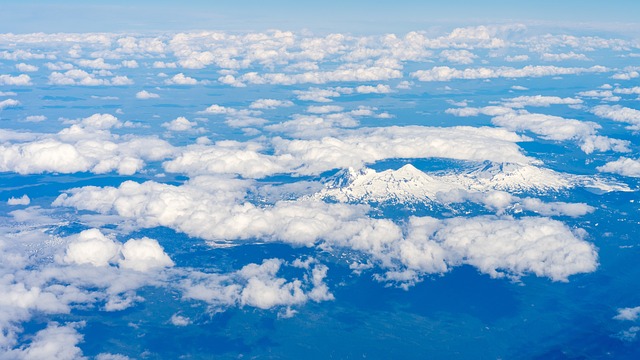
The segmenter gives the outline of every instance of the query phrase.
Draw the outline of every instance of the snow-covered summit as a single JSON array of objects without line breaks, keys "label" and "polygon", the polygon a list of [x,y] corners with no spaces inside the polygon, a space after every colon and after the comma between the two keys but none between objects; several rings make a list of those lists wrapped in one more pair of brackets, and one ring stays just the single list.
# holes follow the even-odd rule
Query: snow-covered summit
[{"label": "snow-covered summit", "polygon": [[438,203],[438,193],[444,193],[454,190],[462,190],[474,193],[483,193],[497,190],[512,193],[536,192],[541,193],[553,192],[575,187],[588,187],[602,192],[619,191],[631,191],[627,186],[593,177],[568,174],[527,164],[485,162],[470,169],[428,174],[408,164],[396,170],[386,170],[378,172],[369,168],[355,169],[351,168],[340,171],[327,182],[324,189],[317,193],[313,197],[353,203],[365,202],[416,203]]},{"label": "snow-covered summit", "polygon": [[436,192],[453,190],[455,187],[433,176],[427,174],[419,170],[412,165],[408,164],[397,170],[388,170],[377,172],[373,169],[365,168],[358,170],[351,168],[343,170],[336,174],[322,191],[316,195],[323,198],[330,198],[342,202],[393,202],[402,203],[431,202],[436,201]]}]

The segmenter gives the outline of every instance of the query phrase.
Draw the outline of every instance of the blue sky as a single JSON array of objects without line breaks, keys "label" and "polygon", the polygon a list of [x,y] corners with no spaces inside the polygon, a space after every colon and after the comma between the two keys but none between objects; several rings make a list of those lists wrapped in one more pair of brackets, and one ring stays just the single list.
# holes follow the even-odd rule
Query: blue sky
[{"label": "blue sky", "polygon": [[332,0],[312,3],[287,0],[265,1],[250,0],[230,1],[192,1],[179,3],[172,1],[95,1],[63,0],[54,2],[33,0],[29,1],[4,0],[0,13],[0,32],[26,33],[30,32],[129,31],[187,30],[194,29],[255,30],[260,28],[301,29],[306,28],[319,31],[349,31],[355,33],[389,31],[404,31],[450,25],[495,22],[518,22],[551,24],[559,26],[599,26],[603,28],[626,27],[628,23],[636,22],[640,7],[638,1],[624,0],[610,2],[594,1],[515,1],[494,0],[478,2],[456,0],[444,2],[431,2],[408,0],[398,2],[344,1]]}]

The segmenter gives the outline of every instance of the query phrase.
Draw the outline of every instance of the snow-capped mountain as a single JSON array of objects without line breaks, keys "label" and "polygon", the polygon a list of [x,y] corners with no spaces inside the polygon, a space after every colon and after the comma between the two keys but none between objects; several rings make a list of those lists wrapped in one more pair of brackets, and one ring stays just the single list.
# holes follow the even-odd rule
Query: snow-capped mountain
[{"label": "snow-capped mountain", "polygon": [[408,164],[397,170],[387,170],[380,172],[367,168],[356,170],[352,168],[341,171],[332,178],[325,188],[317,196],[324,198],[330,198],[342,202],[387,202],[402,203],[431,202],[436,201],[436,193],[442,191],[447,191],[455,189],[455,185],[449,184],[436,177],[427,174],[419,170],[412,165]]},{"label": "snow-capped mountain", "polygon": [[596,189],[601,192],[620,191],[631,191],[626,185],[620,184],[590,176],[582,176],[562,173],[532,165],[509,163],[496,163],[486,162],[478,166],[461,171],[432,174],[428,174],[408,164],[397,170],[387,170],[379,172],[369,168],[355,169],[351,168],[340,171],[330,179],[322,190],[312,196],[315,198],[330,199],[341,202],[410,203],[438,203],[438,193],[444,193],[454,190],[461,190],[473,193],[483,193],[493,191],[503,191],[516,194],[528,192],[547,193],[577,187],[584,187]]}]

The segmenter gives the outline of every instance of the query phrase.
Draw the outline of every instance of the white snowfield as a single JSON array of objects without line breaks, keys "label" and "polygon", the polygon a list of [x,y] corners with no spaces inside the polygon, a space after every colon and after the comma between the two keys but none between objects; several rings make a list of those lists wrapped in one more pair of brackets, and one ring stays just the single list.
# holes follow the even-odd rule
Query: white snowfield
[{"label": "white snowfield", "polygon": [[616,191],[632,191],[627,185],[596,177],[562,173],[528,164],[484,162],[478,166],[455,173],[451,172],[428,174],[409,164],[395,170],[386,170],[378,172],[369,168],[354,169],[350,168],[338,172],[327,184],[324,189],[311,196],[317,199],[330,199],[341,202],[358,203],[356,202],[427,203],[440,202],[442,195],[454,191],[463,191],[484,193],[494,191],[502,191],[512,193],[534,192],[539,193],[554,192],[576,187],[588,188],[601,193]]}]

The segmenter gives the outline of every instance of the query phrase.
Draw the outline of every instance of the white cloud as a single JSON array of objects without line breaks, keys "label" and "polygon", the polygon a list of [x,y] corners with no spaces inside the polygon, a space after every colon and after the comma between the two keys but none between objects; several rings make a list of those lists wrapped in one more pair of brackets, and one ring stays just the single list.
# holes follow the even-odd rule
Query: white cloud
[{"label": "white cloud", "polygon": [[551,105],[561,104],[566,105],[575,105],[584,103],[581,99],[567,97],[563,98],[555,96],[550,96],[537,95],[533,96],[521,96],[513,98],[507,99],[502,99],[503,103],[501,103],[505,106],[513,108],[521,108],[529,106],[543,107],[547,107]]},{"label": "white cloud", "polygon": [[640,130],[640,110],[639,110],[618,105],[611,106],[607,105],[600,105],[595,107],[591,110],[595,115],[602,118],[614,120],[614,121],[627,123],[633,125],[628,128],[630,129],[635,130]]},{"label": "white cloud", "polygon": [[152,137],[130,137],[120,138],[110,133],[108,129],[127,126],[111,115],[107,114],[95,114],[84,119],[73,121],[71,126],[62,130],[56,134],[36,134],[27,139],[18,139],[27,142],[7,143],[0,145],[0,171],[7,171],[28,174],[48,172],[69,173],[88,171],[96,173],[106,173],[114,170],[123,175],[130,175],[140,170],[143,166],[145,160],[155,161],[164,159],[174,152],[174,148],[165,141]]},{"label": "white cloud", "polygon": [[0,101],[0,110],[7,108],[20,106],[20,102],[14,99],[5,99],[7,100]]},{"label": "white cloud", "polygon": [[31,201],[29,197],[26,194],[19,198],[12,197],[8,199],[7,204],[11,206],[22,205],[29,205]]},{"label": "white cloud", "polygon": [[333,89],[321,89],[312,87],[307,90],[294,90],[293,93],[296,94],[298,99],[304,101],[327,102],[331,102],[333,97],[339,97],[341,94],[337,91]]},{"label": "white cloud", "polygon": [[173,62],[169,62],[155,61],[152,65],[153,68],[177,68],[177,64]]},{"label": "white cloud", "polygon": [[505,59],[508,62],[521,62],[529,60],[529,56],[525,54],[519,54],[521,55],[506,56]]},{"label": "white cloud", "polygon": [[440,52],[440,58],[449,62],[459,64],[469,64],[473,63],[478,56],[472,53],[467,50],[444,50]]},{"label": "white cloud", "polygon": [[604,165],[597,168],[598,171],[619,174],[624,176],[633,177],[640,177],[640,160],[622,157],[617,160],[612,162],[609,162]]},{"label": "white cloud", "polygon": [[20,64],[16,64],[15,66],[18,71],[25,72],[35,72],[39,70],[39,69],[37,66],[23,63],[18,63]]},{"label": "white cloud", "polygon": [[541,60],[546,61],[554,61],[556,62],[573,60],[586,61],[591,61],[586,55],[573,52],[567,53],[560,53],[556,54],[552,53],[544,53],[540,55]]},{"label": "white cloud", "polygon": [[461,70],[445,66],[435,67],[429,70],[421,70],[411,73],[411,76],[421,81],[429,82],[432,81],[449,81],[455,79],[476,79],[509,78],[537,77],[589,73],[598,73],[610,71],[606,67],[600,66],[594,66],[589,68],[545,66],[538,66],[531,65],[521,68],[504,67],[492,68],[470,68]]},{"label": "white cloud", "polygon": [[170,322],[175,326],[183,327],[184,326],[191,324],[191,320],[188,317],[182,316],[178,314],[173,314],[170,319]]},{"label": "white cloud", "polygon": [[145,90],[143,90],[136,93],[136,98],[139,99],[148,99],[159,98],[160,96],[158,94],[149,92]]},{"label": "white cloud", "polygon": [[[543,218],[524,218],[519,220],[482,217],[469,219],[459,218],[446,219],[441,221],[430,218],[410,218],[409,234],[408,238],[415,247],[421,241],[432,240],[443,249],[448,263],[452,265],[467,264],[477,267],[480,271],[494,277],[501,277],[506,275],[517,276],[529,273],[550,278],[556,281],[566,281],[571,274],[596,271],[597,263],[597,254],[594,246],[582,240],[583,235],[578,232],[574,233],[565,225],[560,222]],[[418,252],[415,256],[422,256],[424,252]]]},{"label": "white cloud", "polygon": [[57,85],[69,85],[92,86],[124,86],[133,84],[132,80],[125,76],[115,76],[111,78],[99,78],[92,74],[80,69],[72,69],[63,73],[57,72],[52,72],[48,78],[50,84]]},{"label": "white cloud", "polygon": [[330,105],[314,106],[316,105],[312,106],[309,106],[306,111],[310,113],[317,114],[323,114],[339,112],[345,109],[342,106]]},{"label": "white cloud", "polygon": [[[581,149],[586,153],[591,153],[595,151],[606,151],[629,152],[629,141],[609,138],[604,136],[597,135],[597,131],[601,126],[593,122],[587,122],[550,115],[529,112],[525,110],[514,110],[510,107],[496,106],[488,106],[481,108],[463,108],[447,109],[446,112],[458,116],[476,116],[480,114],[493,116],[492,123],[513,131],[530,131],[546,139],[560,141],[574,140],[579,142]],[[562,102],[569,103],[580,101],[576,99],[548,97],[522,97],[514,103],[504,103],[508,106],[520,107],[532,104],[544,106],[546,104]]]},{"label": "white cloud", "polygon": [[121,63],[123,67],[128,68],[138,68],[139,66],[138,62],[135,60],[123,60]]},{"label": "white cloud", "polygon": [[106,61],[102,58],[95,58],[97,59],[90,60],[84,59],[76,61],[77,64],[81,67],[94,69],[107,70],[112,70],[120,68],[120,65],[110,64],[104,62]]},{"label": "white cloud", "polygon": [[389,85],[379,84],[375,86],[366,85],[362,85],[358,86],[354,89],[357,93],[365,94],[369,94],[373,93],[378,94],[383,94],[390,93],[391,89]]},{"label": "white cloud", "polygon": [[27,116],[25,119],[26,122],[41,122],[47,120],[47,117],[43,115],[29,115],[31,116]]},{"label": "white cloud", "polygon": [[124,243],[121,249],[122,257],[118,262],[119,266],[123,268],[144,272],[154,269],[174,266],[174,263],[159,244],[157,240],[144,237],[140,239],[131,239]]},{"label": "white cloud", "polygon": [[0,75],[0,85],[19,86],[25,86],[32,85],[31,79],[28,75],[24,74],[22,74],[17,76],[5,75]]},{"label": "white cloud", "polygon": [[290,107],[294,105],[291,101],[287,100],[265,99],[258,99],[250,104],[249,107],[252,109],[274,109],[280,107]]},{"label": "white cloud", "polygon": [[529,89],[523,86],[515,85],[511,87],[512,90],[523,91],[529,90]]},{"label": "white cloud", "polygon": [[634,70],[633,71],[629,71],[620,73],[617,73],[611,76],[612,79],[621,80],[629,80],[634,79],[640,77],[640,73],[638,71]]},{"label": "white cloud", "polygon": [[70,242],[62,259],[65,263],[82,264],[89,264],[95,266],[107,266],[112,262],[116,260],[120,250],[120,245],[113,240],[107,237],[97,229],[90,229],[81,232]]},{"label": "white cloud", "polygon": [[71,323],[63,326],[57,323],[53,322],[48,324],[46,328],[37,332],[29,345],[18,349],[10,350],[5,354],[7,358],[31,360],[32,359],[71,360],[83,358],[82,351],[77,345],[83,340],[83,336],[76,329],[85,325],[82,323]]},{"label": "white cloud", "polygon": [[297,279],[290,281],[276,276],[285,262],[279,259],[266,259],[260,264],[250,264],[235,272],[227,275],[195,274],[189,279],[182,283],[185,290],[184,297],[192,299],[202,300],[219,307],[236,306],[250,306],[262,309],[268,309],[276,307],[285,307],[289,310],[291,306],[300,305],[309,301],[319,302],[333,300],[333,296],[324,282],[326,275],[327,267],[323,265],[317,265],[312,268],[309,274],[302,279]]},{"label": "white cloud", "polygon": [[180,73],[175,75],[169,79],[165,80],[165,84],[172,85],[195,85],[199,83],[196,79],[186,76],[182,73]]},{"label": "white cloud", "polygon": [[172,131],[188,131],[192,129],[193,129],[193,127],[197,125],[197,122],[193,121],[194,122],[190,121],[184,117],[179,117],[171,121],[163,123],[162,126]]},{"label": "white cloud", "polygon": [[617,309],[618,313],[614,318],[614,319],[624,321],[636,321],[640,316],[640,306],[636,307],[630,308],[621,308]]}]

